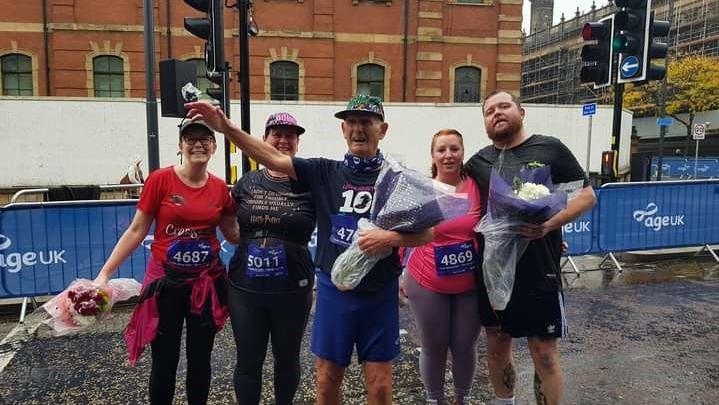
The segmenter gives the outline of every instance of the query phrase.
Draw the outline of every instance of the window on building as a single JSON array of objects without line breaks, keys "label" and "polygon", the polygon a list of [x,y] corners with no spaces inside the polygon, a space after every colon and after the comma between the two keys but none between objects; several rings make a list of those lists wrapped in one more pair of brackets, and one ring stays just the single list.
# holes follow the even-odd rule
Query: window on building
[{"label": "window on building", "polygon": [[385,70],[383,66],[375,64],[364,64],[357,67],[357,94],[364,94],[374,96],[383,99],[384,97],[384,82]]},{"label": "window on building", "polygon": [[188,59],[188,62],[194,63],[196,70],[196,80],[197,88],[203,93],[200,95],[200,99],[212,99],[207,94],[207,88],[219,88],[219,86],[207,78],[207,69],[205,60],[200,58]]},{"label": "window on building", "polygon": [[32,63],[30,56],[15,53],[5,55],[0,58],[0,64],[2,79],[2,94],[10,96],[33,96]]},{"label": "window on building", "polygon": [[297,63],[286,61],[278,61],[270,64],[270,100],[299,100],[299,67]]},{"label": "window on building", "polygon": [[474,67],[460,67],[455,70],[454,97],[454,102],[459,103],[476,103],[480,102],[480,96],[481,70]]},{"label": "window on building", "polygon": [[94,87],[95,97],[125,97],[124,78],[124,65],[123,61],[120,57],[107,55],[93,57],[93,67]]}]

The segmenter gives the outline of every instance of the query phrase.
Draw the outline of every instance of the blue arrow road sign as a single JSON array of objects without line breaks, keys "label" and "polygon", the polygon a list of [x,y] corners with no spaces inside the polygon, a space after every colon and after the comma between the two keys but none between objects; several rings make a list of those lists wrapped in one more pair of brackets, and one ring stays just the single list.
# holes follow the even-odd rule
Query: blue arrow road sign
[{"label": "blue arrow road sign", "polygon": [[596,114],[596,103],[591,103],[587,104],[583,105],[582,115],[585,116],[591,116]]},{"label": "blue arrow road sign", "polygon": [[621,63],[620,69],[622,78],[630,78],[635,76],[639,70],[639,59],[635,56],[628,56],[623,59]]},{"label": "blue arrow road sign", "polygon": [[671,126],[673,123],[673,119],[670,117],[661,117],[657,119],[657,125],[660,126]]}]

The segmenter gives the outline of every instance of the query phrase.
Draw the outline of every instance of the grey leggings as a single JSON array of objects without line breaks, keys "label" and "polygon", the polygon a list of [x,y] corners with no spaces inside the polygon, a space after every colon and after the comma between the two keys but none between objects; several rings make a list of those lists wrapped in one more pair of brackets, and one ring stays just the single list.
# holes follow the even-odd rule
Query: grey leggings
[{"label": "grey leggings", "polygon": [[448,348],[452,354],[452,373],[456,397],[466,397],[470,393],[476,366],[476,344],[480,329],[477,296],[475,290],[459,294],[444,294],[431,291],[420,286],[409,273],[405,277],[405,290],[409,298],[410,306],[415,318],[421,341],[420,372],[429,400],[439,400],[445,398],[443,389]]}]

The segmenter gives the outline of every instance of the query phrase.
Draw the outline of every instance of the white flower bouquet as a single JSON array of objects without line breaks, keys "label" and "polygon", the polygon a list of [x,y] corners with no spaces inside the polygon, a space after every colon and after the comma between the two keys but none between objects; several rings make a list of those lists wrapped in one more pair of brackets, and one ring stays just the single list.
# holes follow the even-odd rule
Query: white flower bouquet
[{"label": "white flower bouquet", "polygon": [[517,262],[524,253],[529,243],[527,239],[522,238],[518,231],[520,226],[528,224],[541,224],[566,207],[567,195],[564,191],[557,190],[552,182],[550,167],[539,163],[533,162],[517,170],[500,164],[497,169],[492,169],[490,181],[487,212],[474,230],[483,234],[484,239],[483,270],[483,277],[491,305],[495,310],[504,310],[511,296],[514,283]]}]

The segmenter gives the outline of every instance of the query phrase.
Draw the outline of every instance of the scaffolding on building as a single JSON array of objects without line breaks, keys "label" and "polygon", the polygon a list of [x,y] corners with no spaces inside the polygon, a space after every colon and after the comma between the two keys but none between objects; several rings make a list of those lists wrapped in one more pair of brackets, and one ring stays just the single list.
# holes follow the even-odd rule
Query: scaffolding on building
[{"label": "scaffolding on building", "polygon": [[[577,10],[573,19],[565,20],[563,15],[559,24],[524,37],[521,83],[521,97],[524,102],[558,104],[579,104],[596,101],[610,101],[610,88],[595,90],[590,86],[580,83],[579,75],[581,68],[580,52],[584,43],[581,33],[584,23],[596,21],[617,11],[612,1],[599,9],[593,5],[589,12],[582,14]],[[668,39],[670,47],[670,58],[691,54],[719,57],[719,0],[654,0],[653,6],[657,19],[668,20],[669,9],[673,4],[674,14]]]}]

